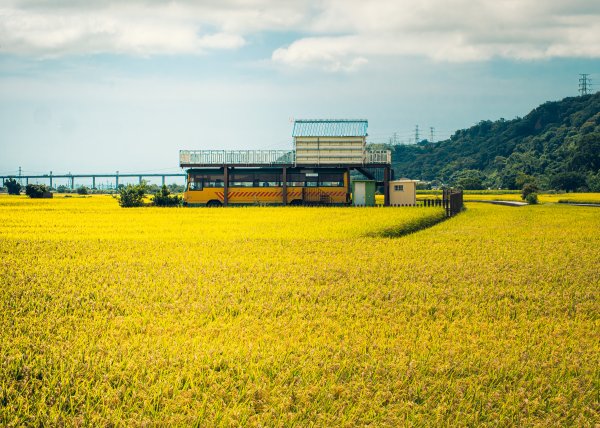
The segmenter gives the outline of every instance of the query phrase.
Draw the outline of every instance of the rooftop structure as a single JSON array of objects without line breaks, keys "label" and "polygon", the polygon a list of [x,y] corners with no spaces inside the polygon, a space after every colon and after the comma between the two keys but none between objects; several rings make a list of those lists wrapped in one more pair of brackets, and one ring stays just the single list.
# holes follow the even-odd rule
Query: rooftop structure
[{"label": "rooftop structure", "polygon": [[367,133],[368,121],[363,119],[352,120],[346,119],[306,119],[304,120],[295,120],[294,127],[292,133],[292,137],[367,137]]},{"label": "rooftop structure", "polygon": [[367,150],[366,143],[368,121],[363,119],[352,120],[344,119],[336,120],[329,119],[325,120],[296,120],[293,127],[294,150],[180,150],[180,166],[184,168],[195,167],[226,166],[242,166],[249,167],[272,166],[299,166],[376,167],[389,166],[391,162],[391,152],[387,150]]},{"label": "rooftop structure", "polygon": [[366,141],[368,122],[362,119],[355,120],[342,119],[338,120],[297,120],[294,124],[293,134],[296,164],[303,165],[362,165],[369,163],[366,148]]}]

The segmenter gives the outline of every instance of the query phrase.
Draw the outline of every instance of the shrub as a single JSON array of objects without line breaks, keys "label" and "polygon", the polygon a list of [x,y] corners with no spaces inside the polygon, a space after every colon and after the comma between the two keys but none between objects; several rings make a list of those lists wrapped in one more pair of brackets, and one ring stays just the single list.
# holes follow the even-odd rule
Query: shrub
[{"label": "shrub", "polygon": [[164,184],[161,189],[153,198],[153,202],[155,206],[167,207],[178,206],[182,205],[182,197],[175,195],[171,195],[169,188]]},{"label": "shrub", "polygon": [[528,204],[537,204],[538,202],[538,196],[536,192],[532,192],[527,195],[525,199]]},{"label": "shrub", "polygon": [[528,182],[530,183],[525,183],[522,188],[521,196],[523,200],[527,200],[528,195],[534,193],[538,194],[539,190],[539,187],[534,183]]},{"label": "shrub", "polygon": [[32,184],[28,184],[26,187],[26,195],[30,197],[31,198],[36,198],[51,197],[51,195],[48,187],[44,185]]},{"label": "shrub", "polygon": [[9,195],[19,195],[21,190],[21,184],[17,182],[14,178],[10,179],[5,180],[4,185],[7,189]]},{"label": "shrub", "polygon": [[56,190],[57,190],[58,193],[70,193],[70,188],[64,185],[59,185]]},{"label": "shrub", "polygon": [[142,183],[135,185],[128,184],[127,186],[119,186],[118,193],[118,199],[120,207],[140,207],[145,205],[143,200],[146,193],[146,183],[142,181]]},{"label": "shrub", "polygon": [[89,190],[86,186],[82,186],[77,189],[77,193],[80,195],[88,195],[89,191]]}]

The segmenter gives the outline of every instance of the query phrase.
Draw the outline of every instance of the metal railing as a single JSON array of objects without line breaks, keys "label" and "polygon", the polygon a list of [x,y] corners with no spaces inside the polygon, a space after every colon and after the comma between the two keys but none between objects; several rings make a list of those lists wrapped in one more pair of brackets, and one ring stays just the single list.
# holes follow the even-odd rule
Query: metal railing
[{"label": "metal railing", "polygon": [[294,164],[294,151],[278,150],[180,150],[180,165],[191,165],[195,164],[202,165],[243,165],[262,164],[266,165],[273,164]]},{"label": "metal railing", "polygon": [[[290,165],[296,163],[295,152],[283,150],[180,150],[180,165],[184,166],[195,165],[271,165],[286,164]],[[391,151],[387,150],[366,150],[362,158],[362,162],[357,162],[353,159],[349,159],[347,163],[366,164],[391,164]],[[350,158],[357,158],[353,154]]]},{"label": "metal railing", "polygon": [[366,150],[366,155],[365,164],[391,164],[391,150]]}]

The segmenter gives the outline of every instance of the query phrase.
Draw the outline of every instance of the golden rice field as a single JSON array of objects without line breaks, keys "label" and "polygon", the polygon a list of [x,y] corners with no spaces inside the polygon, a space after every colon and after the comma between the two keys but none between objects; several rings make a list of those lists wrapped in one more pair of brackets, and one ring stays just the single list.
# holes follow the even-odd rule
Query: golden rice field
[{"label": "golden rice field", "polygon": [[[593,203],[600,204],[600,193],[573,193],[551,194],[540,193],[538,196],[539,203],[556,203],[560,202],[587,203]],[[481,194],[467,194],[464,195],[464,201],[489,200],[523,201],[520,193],[504,194],[495,194],[491,193]],[[419,200],[420,199],[435,197],[434,195],[418,195]]]},{"label": "golden rice field", "polygon": [[598,426],[600,422],[600,209],[554,204],[518,208],[470,203],[464,213],[425,230],[397,238],[383,237],[439,218],[439,208],[329,208],[121,209],[111,197],[37,200],[0,195],[0,425],[172,426]]}]

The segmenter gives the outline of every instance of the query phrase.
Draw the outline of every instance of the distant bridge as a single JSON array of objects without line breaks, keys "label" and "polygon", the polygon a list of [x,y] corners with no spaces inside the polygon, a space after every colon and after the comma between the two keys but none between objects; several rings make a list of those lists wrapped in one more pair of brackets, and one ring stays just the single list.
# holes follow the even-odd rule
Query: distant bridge
[{"label": "distant bridge", "polygon": [[179,174],[148,174],[121,174],[117,172],[112,174],[63,174],[53,175],[50,171],[50,174],[36,175],[0,175],[1,185],[5,182],[6,179],[15,179],[21,183],[25,182],[25,185],[29,184],[29,180],[48,180],[50,187],[53,187],[53,180],[60,179],[67,179],[71,189],[75,189],[75,179],[92,179],[92,188],[96,188],[96,179],[105,178],[113,178],[115,184],[114,188],[117,189],[119,185],[119,178],[138,178],[138,182],[141,183],[144,178],[159,177],[162,179],[162,183],[164,186],[166,177],[186,177],[186,174],[181,173]]}]

